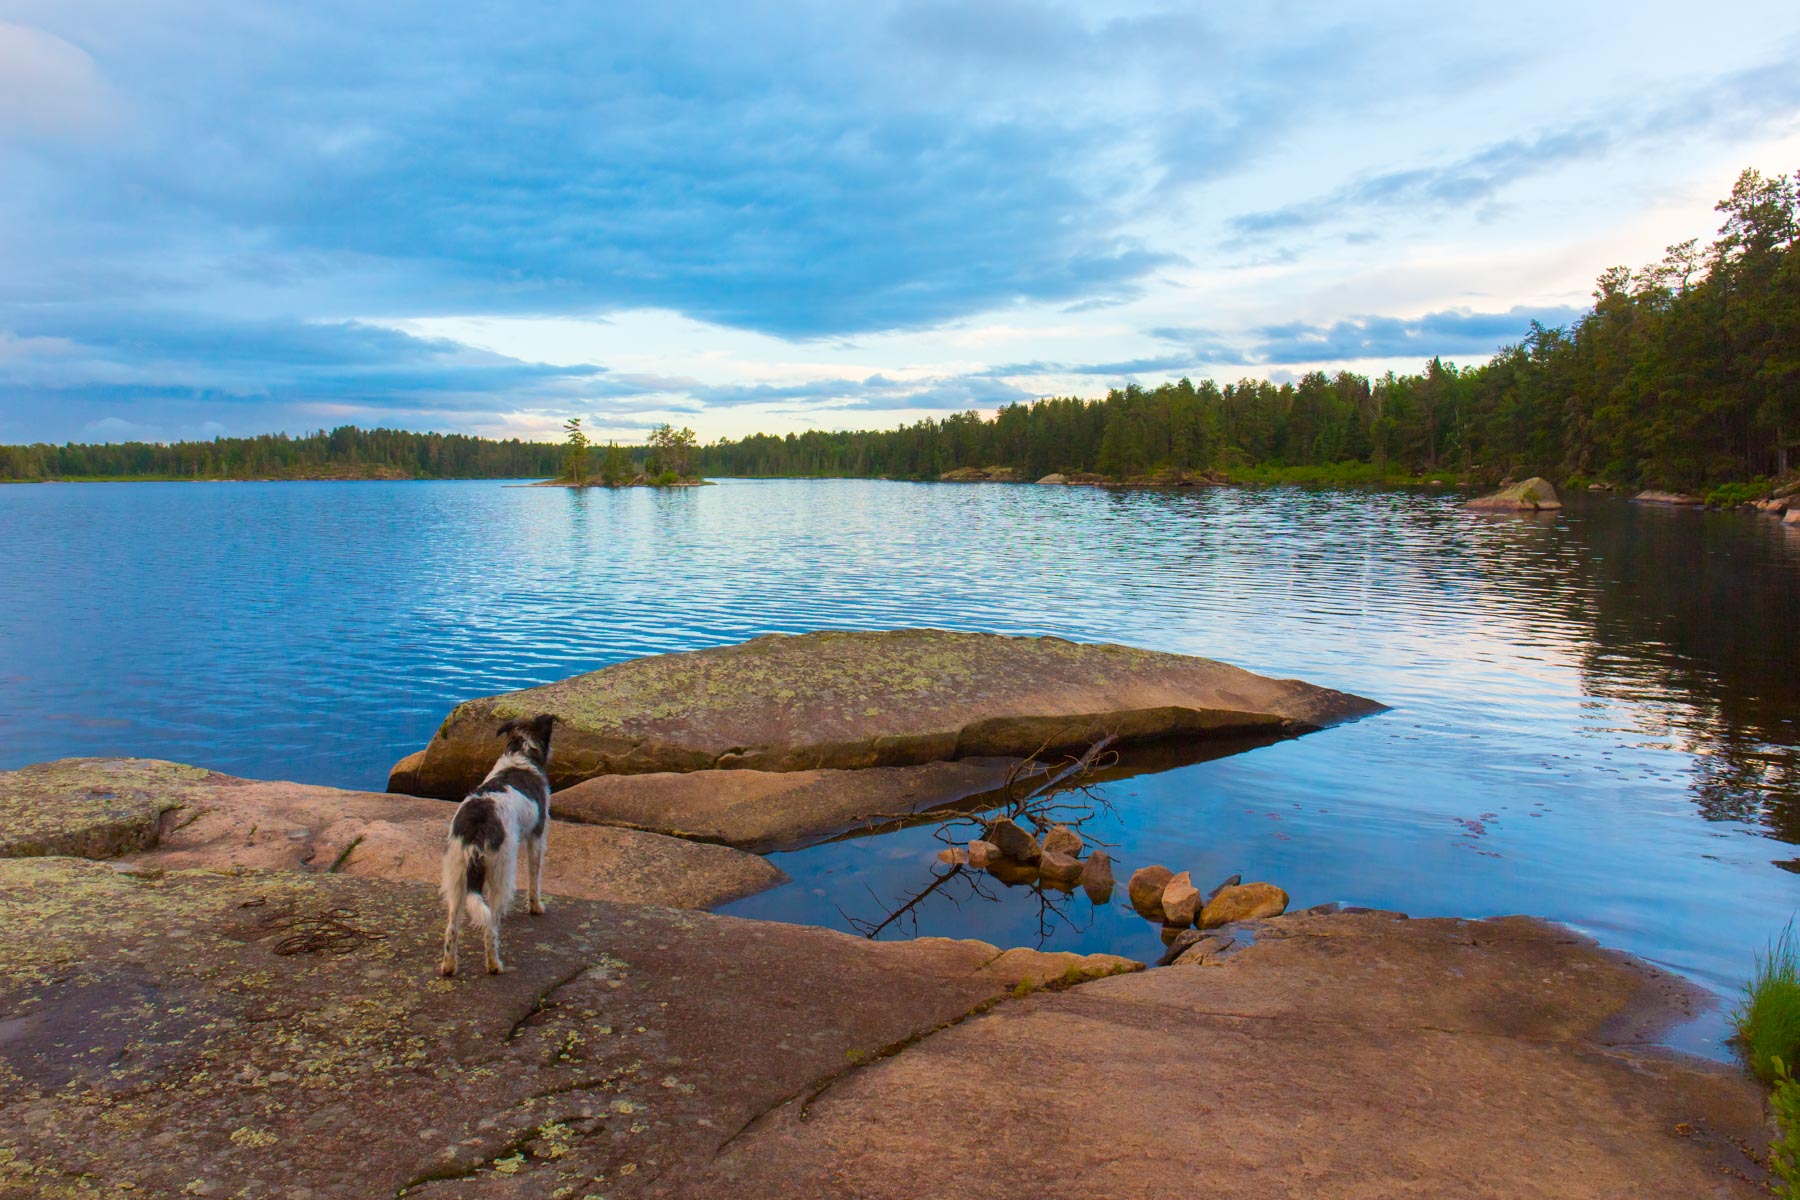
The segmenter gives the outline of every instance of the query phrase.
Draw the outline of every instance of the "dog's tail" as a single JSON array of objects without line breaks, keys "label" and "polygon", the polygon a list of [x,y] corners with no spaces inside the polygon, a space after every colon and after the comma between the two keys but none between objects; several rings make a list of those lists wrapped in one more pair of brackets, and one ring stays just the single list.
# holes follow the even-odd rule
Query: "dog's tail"
[{"label": "dog's tail", "polygon": [[478,927],[485,929],[492,923],[493,915],[484,895],[488,867],[485,850],[476,845],[464,845],[464,858],[465,910],[470,921]]}]

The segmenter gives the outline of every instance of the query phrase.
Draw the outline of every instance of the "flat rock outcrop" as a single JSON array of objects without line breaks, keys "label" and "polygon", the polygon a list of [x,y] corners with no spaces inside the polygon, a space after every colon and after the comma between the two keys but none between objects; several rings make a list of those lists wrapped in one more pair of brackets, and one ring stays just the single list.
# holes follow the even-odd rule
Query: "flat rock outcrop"
[{"label": "flat rock outcrop", "polygon": [[156,845],[165,815],[179,809],[222,777],[201,768],[159,760],[122,758],[60,760],[0,774],[0,858],[48,855],[106,858]]},{"label": "flat rock outcrop", "polygon": [[1504,511],[1530,511],[1553,510],[1563,507],[1554,485],[1540,477],[1533,477],[1503,488],[1497,492],[1468,501],[1465,506],[1470,509]]},{"label": "flat rock outcrop", "polygon": [[1201,1192],[1225,1200],[1296,1196],[1351,1200],[1400,1195],[1478,1200],[1596,1200],[1635,1196],[1750,1197],[1761,1195],[1761,1169],[1732,1142],[1759,1149],[1765,1140],[1761,1090],[1736,1069],[1655,1051],[1646,1041],[1694,1001],[1688,986],[1560,928],[1525,919],[1397,921],[1373,915],[1292,916],[1236,927],[1256,944],[1185,965],[1097,981],[1069,991],[1010,1002],[831,1084],[803,1106],[787,1106],[737,1139],[699,1175],[662,1194],[723,1200],[832,1195],[882,1200],[941,1195],[1089,1200],[1094,1196],[1175,1197]]},{"label": "flat rock outcrop", "polygon": [[[0,857],[64,854],[93,858],[119,858],[140,868],[259,868],[319,872],[436,883],[452,808],[439,801],[289,783],[246,780],[173,763],[138,759],[71,759],[0,773]],[[628,829],[559,824],[552,829],[544,890],[554,895],[707,909],[787,881],[785,874],[756,854]]]},{"label": "flat rock outcrop", "polygon": [[1633,502],[1680,506],[1700,506],[1705,502],[1699,497],[1686,494],[1651,489],[1640,491],[1632,497]]},{"label": "flat rock outcrop", "polygon": [[[945,940],[882,944],[818,929],[568,898],[511,923],[508,974],[435,977],[442,914],[425,884],[285,871],[131,873],[73,857],[0,860],[0,1198],[93,1195],[344,1198],[681,1195],[687,1179],[761,1116],[977,1010],[1006,999],[1023,979],[1061,979],[1071,966],[1058,956]],[[1081,961],[1076,973],[1107,974],[1119,964]]]},{"label": "flat rock outcrop", "polygon": [[901,767],[779,772],[748,770],[707,770],[694,772],[596,776],[552,794],[554,816],[569,821],[623,826],[719,843],[761,853],[796,849],[878,819],[890,819],[1001,795],[1018,760],[978,758]]},{"label": "flat rock outcrop", "polygon": [[739,645],[634,660],[552,684],[463,703],[452,712],[419,758],[408,756],[396,781],[418,794],[458,799],[484,774],[494,757],[494,729],[508,717],[549,712],[559,717],[551,774],[557,790],[600,775],[728,769],[783,771],[901,766],[974,757],[1018,756],[1086,747],[1108,733],[1129,742],[1306,731],[1380,710],[1376,702],[1294,680],[1275,680],[1210,660],[1112,645],[933,630],[768,635]]}]

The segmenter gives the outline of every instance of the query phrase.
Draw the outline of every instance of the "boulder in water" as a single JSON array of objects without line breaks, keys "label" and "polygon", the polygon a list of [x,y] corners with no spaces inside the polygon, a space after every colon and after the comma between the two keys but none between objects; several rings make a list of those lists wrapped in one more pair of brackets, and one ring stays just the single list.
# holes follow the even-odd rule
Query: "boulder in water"
[{"label": "boulder in water", "polygon": [[549,771],[557,792],[595,776],[718,769],[784,771],[903,766],[984,756],[1025,756],[1085,750],[1110,733],[1124,745],[1165,739],[1299,733],[1381,710],[1373,701],[1293,680],[1271,679],[1206,659],[1119,646],[975,633],[915,629],[883,632],[828,631],[796,636],[768,635],[739,645],[638,659],[541,687],[464,702],[450,714],[405,778],[415,794],[460,800],[494,763],[496,729],[508,718],[549,713],[558,719]]},{"label": "boulder in water", "polygon": [[1198,890],[1193,886],[1190,873],[1184,871],[1172,877],[1165,887],[1160,901],[1165,922],[1180,927],[1194,924],[1202,903]]},{"label": "boulder in water", "polygon": [[1109,901],[1115,886],[1115,881],[1110,856],[1102,849],[1097,849],[1085,860],[1082,876],[1082,885],[1090,901],[1095,904],[1103,904]]},{"label": "boulder in water", "polygon": [[1134,909],[1145,918],[1161,921],[1163,916],[1162,899],[1164,890],[1175,873],[1160,865],[1142,867],[1134,872],[1128,883],[1128,893]]},{"label": "boulder in water", "polygon": [[1470,509],[1500,511],[1536,511],[1560,509],[1562,504],[1553,485],[1547,480],[1540,477],[1534,477],[1503,488],[1498,492],[1471,500],[1464,506]]},{"label": "boulder in water", "polygon": [[997,847],[1003,858],[1023,864],[1035,864],[1042,858],[1043,850],[1032,836],[1009,817],[1002,817],[991,822],[987,827],[985,840]]},{"label": "boulder in water", "polygon": [[1278,916],[1285,912],[1289,901],[1288,894],[1282,889],[1266,882],[1255,882],[1226,888],[1205,904],[1198,923],[1203,930],[1234,922]]},{"label": "boulder in water", "polygon": [[1081,878],[1083,871],[1082,863],[1069,855],[1057,851],[1045,850],[1038,864],[1041,879],[1044,883],[1071,890]]},{"label": "boulder in water", "polygon": [[1085,847],[1084,839],[1068,826],[1059,824],[1053,827],[1044,838],[1043,847],[1046,852],[1058,852],[1074,858],[1079,858]]}]

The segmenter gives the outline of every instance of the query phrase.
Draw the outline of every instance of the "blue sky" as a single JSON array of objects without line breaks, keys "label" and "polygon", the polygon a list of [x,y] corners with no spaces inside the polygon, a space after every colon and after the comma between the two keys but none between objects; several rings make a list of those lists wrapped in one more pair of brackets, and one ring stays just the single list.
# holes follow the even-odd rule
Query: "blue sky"
[{"label": "blue sky", "polygon": [[1509,3],[1444,18],[1442,5],[880,3],[631,6],[528,0],[502,6],[406,0],[0,0],[0,441],[166,439],[357,424],[547,437],[570,414],[624,440],[667,418],[710,438],[760,430],[889,425],[933,413],[1178,377],[1289,377],[1313,368],[1414,369],[1432,353],[1467,362],[1579,311],[1603,267],[1655,260],[1667,244],[1714,229],[1712,206],[1742,167],[1800,168],[1800,10],[1789,4]]}]

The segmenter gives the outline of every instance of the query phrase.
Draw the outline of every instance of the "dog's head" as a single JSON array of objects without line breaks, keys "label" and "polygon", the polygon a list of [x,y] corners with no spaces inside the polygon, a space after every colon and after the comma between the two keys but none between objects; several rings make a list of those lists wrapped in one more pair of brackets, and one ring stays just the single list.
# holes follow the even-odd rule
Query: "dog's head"
[{"label": "dog's head", "polygon": [[499,727],[496,736],[506,741],[506,753],[522,753],[541,768],[547,764],[550,756],[551,733],[556,719],[552,714],[541,714],[533,719],[510,719]]}]

